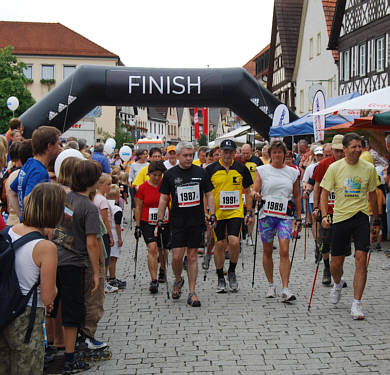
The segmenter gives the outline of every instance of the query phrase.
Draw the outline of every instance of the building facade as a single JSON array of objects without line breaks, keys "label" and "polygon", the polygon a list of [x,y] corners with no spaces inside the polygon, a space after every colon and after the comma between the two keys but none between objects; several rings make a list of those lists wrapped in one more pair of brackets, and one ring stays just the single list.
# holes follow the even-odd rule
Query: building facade
[{"label": "building facade", "polygon": [[300,116],[312,110],[312,104],[315,93],[318,89],[322,89],[327,97],[337,96],[338,92],[337,89],[338,77],[337,67],[338,53],[327,50],[330,28],[328,29],[327,24],[331,25],[337,0],[326,1],[318,0],[304,0],[300,28],[296,59],[292,80],[295,85],[296,96],[295,100],[296,106],[296,113]]},{"label": "building facade", "polygon": [[339,86],[339,94],[345,94],[357,91],[364,94],[380,89],[389,85],[390,65],[390,56],[389,52],[390,46],[390,2],[386,0],[338,0],[328,47],[333,50],[339,51],[340,57],[338,66]]},{"label": "building facade", "polygon": [[270,57],[270,46],[269,44],[243,66],[259,83],[265,87],[267,86],[268,73],[269,69]]},{"label": "building facade", "polygon": [[[96,44],[79,34],[59,23],[12,22],[8,21],[0,21],[0,48],[7,46],[13,46],[13,54],[27,66],[24,73],[29,80],[27,87],[36,101],[38,101],[70,75],[79,65],[88,64],[114,66],[122,65],[119,56]],[[103,107],[89,116],[87,121],[85,121],[88,131],[92,131],[91,121],[95,122],[93,128],[96,138],[100,138],[104,131],[115,134],[116,107]],[[84,121],[79,121],[80,130],[84,130]]]}]

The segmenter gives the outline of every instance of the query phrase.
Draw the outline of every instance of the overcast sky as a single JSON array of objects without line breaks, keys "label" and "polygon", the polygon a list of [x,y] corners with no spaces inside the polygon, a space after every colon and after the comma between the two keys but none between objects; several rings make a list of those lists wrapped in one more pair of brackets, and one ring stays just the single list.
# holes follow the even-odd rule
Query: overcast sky
[{"label": "overcast sky", "polygon": [[179,67],[213,68],[242,66],[270,42],[273,6],[273,0],[240,0],[236,1],[210,0],[113,0],[109,1],[69,0],[59,2],[44,0],[21,0],[17,1],[1,1],[1,20],[43,22],[59,22],[119,56],[126,66],[163,67]]}]

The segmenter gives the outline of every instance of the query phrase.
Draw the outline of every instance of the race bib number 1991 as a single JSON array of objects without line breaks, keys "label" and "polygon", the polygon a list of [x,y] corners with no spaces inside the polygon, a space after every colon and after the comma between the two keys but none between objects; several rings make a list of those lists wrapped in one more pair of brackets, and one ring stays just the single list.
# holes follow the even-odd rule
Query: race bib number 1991
[{"label": "race bib number 1991", "polygon": [[221,191],[220,194],[220,210],[227,210],[236,209],[240,207],[240,200],[239,202],[240,192],[236,190],[234,191]]},{"label": "race bib number 1991", "polygon": [[200,205],[200,193],[199,186],[197,183],[196,185],[184,186],[177,186],[178,206],[181,207],[191,207],[195,206]]}]

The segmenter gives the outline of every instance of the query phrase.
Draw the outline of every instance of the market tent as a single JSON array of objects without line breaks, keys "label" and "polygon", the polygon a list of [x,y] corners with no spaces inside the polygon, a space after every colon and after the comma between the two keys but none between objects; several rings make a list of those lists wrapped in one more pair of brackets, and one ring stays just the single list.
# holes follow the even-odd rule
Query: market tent
[{"label": "market tent", "polygon": [[354,119],[354,121],[349,123],[340,124],[335,126],[325,128],[324,130],[329,131],[334,131],[332,130],[341,131],[353,131],[361,129],[373,130],[390,131],[390,112],[386,112],[382,114],[377,114],[373,116],[358,118]]},{"label": "market tent", "polygon": [[315,115],[340,114],[347,114],[352,113],[358,111],[366,110],[371,111],[390,111],[390,86],[372,92],[335,105],[330,106],[321,111],[315,113]]},{"label": "market tent", "polygon": [[[300,118],[286,125],[275,127],[270,127],[270,137],[282,137],[287,136],[302,135],[313,134],[313,122],[312,113],[310,112]],[[359,92],[353,92],[353,93],[340,96],[333,98],[328,98],[326,101],[327,105],[333,106],[339,103],[347,101],[360,96]],[[347,116],[343,118],[339,116],[334,116],[332,115],[325,118],[326,127],[345,123],[347,119],[347,121],[353,121],[353,116]]]},{"label": "market tent", "polygon": [[383,125],[390,125],[390,111],[379,114],[375,114],[372,121],[374,124]]}]

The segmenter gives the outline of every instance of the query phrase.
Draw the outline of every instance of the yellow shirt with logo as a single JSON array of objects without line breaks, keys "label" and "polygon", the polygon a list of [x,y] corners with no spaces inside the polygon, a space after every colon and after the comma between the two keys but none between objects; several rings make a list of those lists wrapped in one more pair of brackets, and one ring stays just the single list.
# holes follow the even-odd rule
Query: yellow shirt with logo
[{"label": "yellow shirt with logo", "polygon": [[244,218],[244,213],[242,197],[242,190],[251,186],[253,182],[248,169],[243,164],[233,160],[228,172],[224,167],[220,160],[209,165],[206,169],[206,171],[214,187],[213,192],[216,205],[216,214],[217,220],[223,220],[233,218]]},{"label": "yellow shirt with logo", "polygon": [[377,185],[376,178],[376,171],[373,165],[361,159],[354,165],[348,164],[344,158],[331,164],[325,174],[320,186],[329,191],[335,190],[335,200],[333,220],[334,223],[344,221],[350,218],[360,211],[369,216],[369,210],[367,197],[367,193],[375,190]]},{"label": "yellow shirt with logo", "polygon": [[255,181],[256,172],[256,168],[259,166],[263,165],[263,163],[259,158],[254,155],[252,155],[250,159],[246,160],[245,165],[248,169],[251,175],[253,182]]},{"label": "yellow shirt with logo", "polygon": [[134,180],[132,184],[132,186],[137,187],[137,188],[147,181],[149,180],[148,169],[149,165],[146,166],[140,169]]}]

